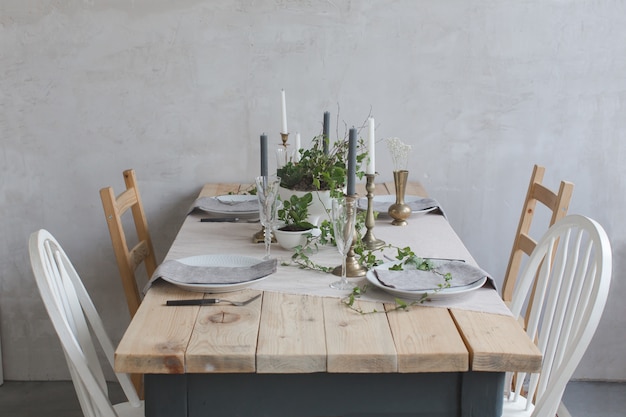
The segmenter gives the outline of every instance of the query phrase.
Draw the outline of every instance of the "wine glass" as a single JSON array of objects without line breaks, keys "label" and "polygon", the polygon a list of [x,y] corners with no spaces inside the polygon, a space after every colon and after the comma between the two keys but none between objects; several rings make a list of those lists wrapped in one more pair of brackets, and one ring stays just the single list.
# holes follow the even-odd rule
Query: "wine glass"
[{"label": "wine glass", "polygon": [[346,280],[346,257],[351,247],[355,232],[356,212],[355,199],[349,198],[336,198],[332,200],[332,223],[334,231],[334,236],[337,248],[342,257],[341,276],[341,280],[331,283],[330,287],[343,290],[349,290],[353,286]]},{"label": "wine glass", "polygon": [[277,198],[281,179],[276,176],[259,176],[254,180],[256,181],[257,193],[259,204],[260,223],[264,226],[265,260],[270,259],[270,249],[272,237],[272,230],[277,218],[278,199]]},{"label": "wine glass", "polygon": [[294,161],[295,150],[290,150],[283,146],[280,147],[275,150],[277,162],[277,168],[279,169],[284,167],[288,163]]}]

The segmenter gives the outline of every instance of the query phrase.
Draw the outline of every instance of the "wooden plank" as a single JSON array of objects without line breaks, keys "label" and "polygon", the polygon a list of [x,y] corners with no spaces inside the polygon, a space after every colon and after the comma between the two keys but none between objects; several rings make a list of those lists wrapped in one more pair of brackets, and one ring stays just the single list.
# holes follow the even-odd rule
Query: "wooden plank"
[{"label": "wooden plank", "polygon": [[312,296],[265,292],[257,350],[257,373],[301,373],[326,372],[326,352],[322,298]]},{"label": "wooden plank", "polygon": [[[422,184],[418,182],[408,182],[407,184],[406,191],[405,195],[415,195],[419,196],[428,197],[428,194]],[[391,184],[387,185],[390,187],[390,192],[394,194],[395,194],[395,188],[392,182]]]},{"label": "wooden plank", "polygon": [[[447,309],[416,306],[412,306],[406,311],[389,311],[387,315],[398,355],[398,372],[463,372],[469,370],[469,354]],[[396,307],[392,304],[385,304],[387,311]]]},{"label": "wooden plank", "polygon": [[[262,297],[244,306],[233,306],[226,303],[201,307],[186,353],[186,373],[223,372],[221,373],[256,372],[255,356],[261,311]],[[235,301],[243,301],[257,295],[259,291],[247,290],[224,294],[205,294],[206,298],[223,298]]]},{"label": "wooden plank", "polygon": [[509,371],[532,372],[539,372],[541,368],[542,354],[524,331],[518,322],[511,316],[484,313],[466,310],[452,309],[451,313],[470,353],[470,369],[476,371],[505,372]]},{"label": "wooden plank", "polygon": [[237,194],[240,189],[240,184],[232,183],[209,183],[205,184],[200,192],[199,197],[205,197],[222,195],[226,194],[231,193]]},{"label": "wooden plank", "polygon": [[[397,356],[391,332],[387,321],[386,314],[361,314],[353,311],[336,298],[323,298],[324,316],[328,356],[327,361],[327,372],[368,373],[397,372]],[[383,303],[363,302],[356,302],[364,311],[384,311]]]},{"label": "wooden plank", "polygon": [[155,373],[176,374],[185,373],[185,351],[191,337],[198,313],[199,307],[176,308],[164,305],[167,299],[186,299],[197,298],[198,294],[185,291],[165,282],[158,282],[148,292],[141,305],[130,324],[116,351],[115,358],[115,372],[134,373]]}]

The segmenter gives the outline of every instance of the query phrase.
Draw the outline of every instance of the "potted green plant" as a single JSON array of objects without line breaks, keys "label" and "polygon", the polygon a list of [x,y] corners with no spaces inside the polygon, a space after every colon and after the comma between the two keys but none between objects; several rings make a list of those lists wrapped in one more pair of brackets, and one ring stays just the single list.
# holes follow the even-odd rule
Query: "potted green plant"
[{"label": "potted green plant", "polygon": [[315,228],[315,224],[309,222],[309,206],[312,204],[313,196],[311,192],[307,192],[301,197],[292,194],[288,199],[282,201],[282,206],[278,211],[278,217],[281,222],[274,231],[278,244],[286,249],[291,249],[304,244],[308,233],[314,233]]},{"label": "potted green plant", "polygon": [[[299,157],[294,161],[290,161],[276,171],[281,180],[281,188],[278,193],[284,201],[288,200],[292,194],[300,197],[309,192],[313,194],[313,200],[309,210],[309,221],[326,216],[327,210],[331,207],[330,198],[341,196],[346,185],[348,144],[347,139],[336,141],[332,147],[328,146],[329,139],[321,135],[312,139],[312,146],[308,149],[299,149]],[[359,140],[356,160],[357,164],[357,175],[359,179],[363,177],[363,171],[359,168],[367,156],[362,140]],[[324,140],[328,151],[324,150]]]}]

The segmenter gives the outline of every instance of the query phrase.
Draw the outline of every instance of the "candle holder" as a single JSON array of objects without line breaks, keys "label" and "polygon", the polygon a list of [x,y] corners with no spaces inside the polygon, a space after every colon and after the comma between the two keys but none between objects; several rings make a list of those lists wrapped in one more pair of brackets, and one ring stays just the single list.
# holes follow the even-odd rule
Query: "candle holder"
[{"label": "candle holder", "polygon": [[281,134],[282,146],[284,146],[286,149],[287,145],[287,144],[289,133],[282,133],[281,131],[280,136]]},{"label": "candle holder", "polygon": [[385,245],[385,241],[375,238],[373,231],[375,224],[375,220],[373,210],[373,200],[375,188],[375,174],[366,174],[366,181],[367,201],[368,201],[365,224],[367,230],[362,240],[367,249],[372,250],[378,249]]},{"label": "candle holder", "polygon": [[[265,228],[263,225],[261,229],[253,235],[252,240],[253,243],[264,243],[265,235]],[[276,238],[274,233],[272,233],[271,243],[277,243]]]},{"label": "candle holder", "polygon": [[[365,276],[367,272],[367,268],[360,264],[357,259],[355,255],[354,248],[355,243],[357,240],[357,232],[355,227],[354,236],[348,253],[346,256],[346,277],[361,277]],[[350,199],[353,203],[351,206],[353,210],[356,210],[356,201],[358,197],[356,194],[352,195],[346,196],[346,199]],[[342,275],[342,264],[333,269],[332,273],[335,275],[340,276]]]},{"label": "candle holder", "polygon": [[408,176],[408,171],[406,170],[393,171],[396,197],[396,202],[389,207],[388,214],[394,219],[391,224],[397,226],[405,226],[408,224],[406,220],[412,213],[410,206],[404,202],[406,188]]}]

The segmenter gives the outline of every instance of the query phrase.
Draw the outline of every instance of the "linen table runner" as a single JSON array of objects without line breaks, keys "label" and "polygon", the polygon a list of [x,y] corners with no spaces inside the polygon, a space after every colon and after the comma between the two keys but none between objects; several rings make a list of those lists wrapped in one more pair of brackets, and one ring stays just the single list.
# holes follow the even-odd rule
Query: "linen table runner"
[{"label": "linen table runner", "polygon": [[[186,219],[166,259],[178,259],[190,256],[206,254],[235,254],[261,258],[264,254],[264,245],[252,243],[251,237],[260,229],[260,224],[240,223],[200,223],[200,215],[190,214]],[[434,214],[411,215],[408,221],[409,225],[402,227],[392,226],[389,221],[377,220],[375,230],[376,237],[399,248],[410,247],[419,256],[425,258],[440,258],[465,260],[469,265],[477,266],[471,255],[443,216]],[[337,279],[335,275],[289,265],[293,251],[282,249],[279,245],[272,244],[272,256],[278,258],[278,266],[276,272],[260,282],[252,284],[249,288],[267,291],[328,297],[332,297],[340,299],[349,295],[349,291],[341,291],[330,288],[329,284]],[[487,280],[485,286],[479,289],[452,297],[427,301],[420,305],[437,307],[454,308],[506,315],[511,315],[510,311],[502,301],[492,280]],[[333,267],[341,264],[341,258],[336,248],[332,246],[321,246],[318,252],[311,255],[311,259],[318,264]],[[360,300],[395,303],[394,296],[370,285]],[[369,283],[366,278],[349,278],[350,283],[361,287]],[[376,256],[394,259],[396,253],[390,249]]]}]

